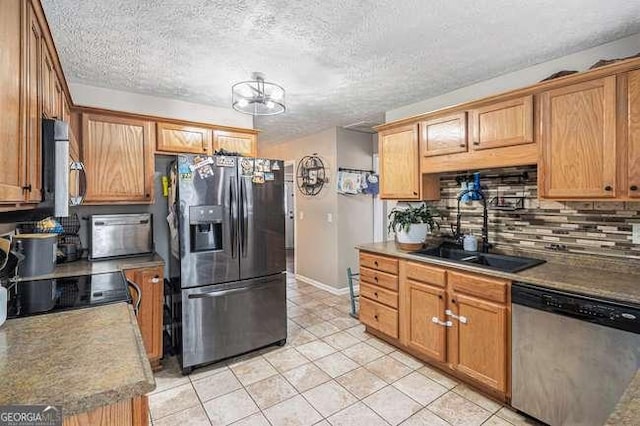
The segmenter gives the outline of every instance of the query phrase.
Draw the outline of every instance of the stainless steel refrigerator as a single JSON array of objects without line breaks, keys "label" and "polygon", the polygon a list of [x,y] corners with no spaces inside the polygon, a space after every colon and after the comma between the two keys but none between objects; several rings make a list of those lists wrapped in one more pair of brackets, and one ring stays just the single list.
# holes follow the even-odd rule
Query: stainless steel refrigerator
[{"label": "stainless steel refrigerator", "polygon": [[183,373],[188,373],[195,366],[213,362],[276,343],[284,344],[287,336],[286,313],[286,275],[284,190],[283,165],[281,161],[238,157],[180,155],[170,168],[169,221],[172,237],[172,259],[171,273],[174,285],[174,321],[178,322],[174,330]]}]

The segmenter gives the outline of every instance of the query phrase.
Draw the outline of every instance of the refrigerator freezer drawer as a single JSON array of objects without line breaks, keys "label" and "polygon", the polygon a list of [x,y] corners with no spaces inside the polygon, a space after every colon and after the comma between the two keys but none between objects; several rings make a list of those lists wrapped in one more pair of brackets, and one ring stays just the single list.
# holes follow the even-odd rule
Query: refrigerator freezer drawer
[{"label": "refrigerator freezer drawer", "polygon": [[287,335],[286,312],[286,274],[277,274],[271,276],[227,284],[216,285],[182,290],[182,368],[184,369],[237,355],[285,340]]}]

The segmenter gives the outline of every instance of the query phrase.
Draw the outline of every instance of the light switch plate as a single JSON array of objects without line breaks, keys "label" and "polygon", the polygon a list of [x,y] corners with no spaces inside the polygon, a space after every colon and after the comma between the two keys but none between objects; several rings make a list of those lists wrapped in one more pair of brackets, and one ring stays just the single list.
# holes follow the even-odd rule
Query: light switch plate
[{"label": "light switch plate", "polygon": [[328,223],[332,223],[333,221],[333,217],[332,213],[327,213],[327,221]]},{"label": "light switch plate", "polygon": [[301,211],[299,213],[299,219],[302,220],[304,219],[304,213],[305,212]]},{"label": "light switch plate", "polygon": [[637,223],[632,225],[632,243],[635,244],[640,244],[640,223]]}]

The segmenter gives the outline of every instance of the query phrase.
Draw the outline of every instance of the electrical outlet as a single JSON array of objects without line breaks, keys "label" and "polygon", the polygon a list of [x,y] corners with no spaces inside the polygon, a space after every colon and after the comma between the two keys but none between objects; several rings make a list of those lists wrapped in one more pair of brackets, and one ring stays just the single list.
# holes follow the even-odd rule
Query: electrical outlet
[{"label": "electrical outlet", "polygon": [[328,223],[332,223],[333,221],[333,217],[332,213],[327,213],[327,221]]},{"label": "electrical outlet", "polygon": [[640,223],[637,223],[632,225],[632,243],[635,244],[640,244]]}]

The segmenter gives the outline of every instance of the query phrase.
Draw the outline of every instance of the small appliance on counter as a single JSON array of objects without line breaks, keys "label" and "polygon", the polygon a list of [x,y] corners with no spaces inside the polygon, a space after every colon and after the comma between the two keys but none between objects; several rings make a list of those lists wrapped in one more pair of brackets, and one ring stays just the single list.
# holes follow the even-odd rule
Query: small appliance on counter
[{"label": "small appliance on counter", "polygon": [[153,253],[153,237],[152,218],[150,213],[134,214],[91,215],[89,219],[90,227],[90,239],[89,260],[99,260],[111,258],[149,254]]},{"label": "small appliance on counter", "polygon": [[32,234],[16,234],[13,238],[16,250],[24,255],[24,261],[18,270],[20,277],[31,277],[50,274],[54,272],[57,256],[57,247],[58,235],[51,233],[34,233]]}]

